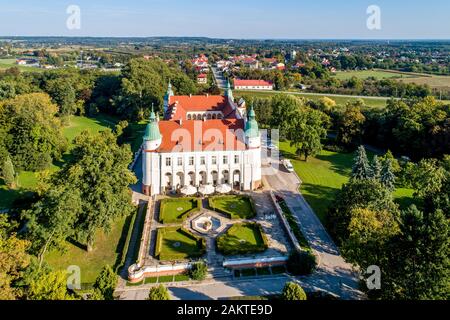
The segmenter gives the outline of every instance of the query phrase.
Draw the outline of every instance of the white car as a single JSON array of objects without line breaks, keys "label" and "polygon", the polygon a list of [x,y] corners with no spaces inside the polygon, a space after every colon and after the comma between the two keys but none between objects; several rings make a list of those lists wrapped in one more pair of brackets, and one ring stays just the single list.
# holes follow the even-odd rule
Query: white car
[{"label": "white car", "polygon": [[294,170],[294,168],[291,162],[289,162],[291,161],[287,159],[283,159],[282,162],[282,163],[289,172],[293,172]]}]

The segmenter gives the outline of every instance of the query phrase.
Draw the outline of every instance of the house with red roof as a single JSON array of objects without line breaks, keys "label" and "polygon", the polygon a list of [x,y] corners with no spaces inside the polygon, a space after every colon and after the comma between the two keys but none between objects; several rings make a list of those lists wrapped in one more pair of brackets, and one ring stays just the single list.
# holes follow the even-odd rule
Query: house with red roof
[{"label": "house with red roof", "polygon": [[207,84],[208,82],[208,75],[204,73],[202,73],[197,76],[197,83],[200,84]]},{"label": "house with red roof", "polygon": [[272,82],[267,81],[263,80],[248,80],[234,79],[234,89],[237,90],[273,90],[274,86]]}]

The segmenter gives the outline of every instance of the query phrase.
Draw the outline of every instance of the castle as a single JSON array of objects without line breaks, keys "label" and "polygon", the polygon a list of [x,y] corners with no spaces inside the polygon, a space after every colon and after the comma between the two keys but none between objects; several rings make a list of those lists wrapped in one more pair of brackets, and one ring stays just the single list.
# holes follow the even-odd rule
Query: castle
[{"label": "castle", "polygon": [[229,82],[223,96],[208,95],[196,96],[175,96],[170,83],[164,98],[164,112],[163,119],[159,120],[152,109],[143,140],[143,174],[142,181],[143,193],[147,195],[156,195],[178,190],[189,185],[196,187],[208,185],[216,187],[220,185],[227,185],[236,190],[243,190],[247,191],[257,189],[261,184],[261,142],[260,133],[253,108],[247,109],[243,99],[236,103]]}]

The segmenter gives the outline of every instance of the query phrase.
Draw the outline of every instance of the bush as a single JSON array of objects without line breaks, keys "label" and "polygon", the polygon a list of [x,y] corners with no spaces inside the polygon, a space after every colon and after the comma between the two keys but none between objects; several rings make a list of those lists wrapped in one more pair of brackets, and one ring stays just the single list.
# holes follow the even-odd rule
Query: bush
[{"label": "bush", "polygon": [[150,290],[148,300],[171,300],[170,295],[167,289],[163,284],[160,285],[156,287],[152,287]]},{"label": "bush", "polygon": [[197,262],[199,263],[194,263],[189,271],[189,274],[190,278],[197,281],[201,281],[205,279],[207,274],[207,265],[203,262]]},{"label": "bush", "polygon": [[292,282],[287,282],[284,287],[282,293],[282,299],[285,300],[307,300],[307,298],[306,294],[301,286],[296,283]]},{"label": "bush", "polygon": [[308,252],[300,252],[294,251],[290,256],[287,265],[288,272],[294,275],[308,275],[314,272],[316,265],[316,257],[312,253]]},{"label": "bush", "polygon": [[97,291],[98,291],[105,300],[112,300],[114,299],[113,295],[117,282],[117,276],[109,265],[106,265],[102,270],[96,280],[93,287]]}]

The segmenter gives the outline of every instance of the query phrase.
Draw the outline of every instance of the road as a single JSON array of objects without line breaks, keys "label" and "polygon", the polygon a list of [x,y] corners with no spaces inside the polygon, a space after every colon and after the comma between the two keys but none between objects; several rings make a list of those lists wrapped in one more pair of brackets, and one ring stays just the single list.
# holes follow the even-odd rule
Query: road
[{"label": "road", "polygon": [[264,176],[265,185],[269,187],[277,194],[283,197],[290,209],[295,215],[302,231],[314,252],[318,257],[319,262],[318,271],[306,281],[313,284],[324,282],[325,287],[322,289],[332,288],[331,291],[345,299],[361,298],[362,294],[358,290],[358,278],[356,273],[352,270],[352,266],[344,261],[337,247],[316,215],[298,190],[301,182],[295,173],[288,172],[278,161],[272,160],[272,168],[264,170],[266,174]]},{"label": "road", "polygon": [[216,83],[219,89],[225,89],[226,87],[226,81],[224,77],[223,76],[222,72],[221,72],[214,67],[211,67],[214,77],[216,81]]}]

